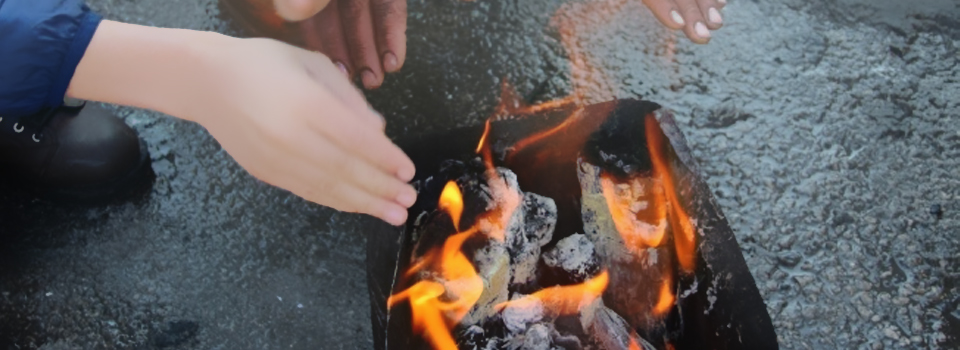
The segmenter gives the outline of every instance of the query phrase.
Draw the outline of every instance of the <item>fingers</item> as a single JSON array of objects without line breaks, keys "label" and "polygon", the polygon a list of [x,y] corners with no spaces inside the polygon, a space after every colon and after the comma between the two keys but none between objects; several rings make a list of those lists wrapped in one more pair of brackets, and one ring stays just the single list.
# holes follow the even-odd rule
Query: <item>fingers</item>
[{"label": "fingers", "polygon": [[334,115],[333,120],[327,120],[328,125],[321,125],[325,122],[318,120],[314,127],[331,139],[339,147],[346,149],[370,163],[375,165],[380,169],[404,182],[412,180],[415,174],[415,167],[413,163],[400,148],[393,144],[381,131],[361,126],[351,120],[352,115],[338,118]]},{"label": "fingers", "polygon": [[398,71],[403,64],[406,52],[406,38],[405,33],[407,26],[407,5],[406,0],[371,0],[371,6],[373,22],[376,26],[377,33],[376,38],[383,69],[390,73]]},{"label": "fingers", "polygon": [[274,6],[279,16],[289,21],[300,21],[311,17],[316,14],[327,5],[330,0],[273,0]]},{"label": "fingers", "polygon": [[711,30],[719,29],[724,22],[719,10],[726,4],[726,0],[643,0],[644,4],[649,7],[659,21],[669,28],[674,29],[682,29],[687,37],[692,41],[699,44],[706,44],[712,36]]},{"label": "fingers", "polygon": [[643,0],[643,2],[653,13],[658,20],[667,27],[675,30],[684,28],[685,21],[678,9],[673,1],[653,0]]},{"label": "fingers", "polygon": [[[319,53],[304,51],[303,63],[314,82],[322,86],[361,120],[371,127],[382,132],[385,128],[385,119],[378,113],[372,109],[360,91],[350,83],[348,76],[343,74],[337,66],[330,59]],[[311,111],[315,113],[319,111]]]},{"label": "fingers", "polygon": [[705,44],[710,41],[711,35],[709,29],[706,25],[704,17],[701,13],[700,7],[695,0],[675,0],[677,8],[685,23],[683,30],[689,39],[696,43]]},{"label": "fingers", "polygon": [[705,20],[705,25],[711,30],[719,29],[723,24],[723,19],[719,10],[720,6],[716,0],[698,0],[699,9]]},{"label": "fingers", "polygon": [[361,189],[369,193],[388,200],[392,201],[405,207],[412,206],[416,199],[416,191],[409,185],[405,182],[401,181],[392,175],[385,173],[373,165],[359,158],[353,157],[349,157],[342,165],[342,171]]},{"label": "fingers", "polygon": [[315,49],[328,56],[342,73],[349,78],[352,71],[350,56],[343,34],[337,1],[333,1],[316,16],[302,23],[301,26],[305,43],[310,48]]},{"label": "fingers", "polygon": [[407,211],[404,207],[397,204],[372,195],[358,188],[347,185],[340,185],[334,189],[333,194],[337,200],[353,208],[341,209],[350,212],[357,212],[371,215],[379,218],[393,225],[398,226],[403,225],[407,218]]},{"label": "fingers", "polygon": [[[303,160],[295,162],[296,168],[291,172],[295,178],[290,179],[295,185],[289,187],[302,190],[297,194],[319,204],[330,206],[342,211],[357,212],[373,215],[395,225],[401,225],[406,219],[406,209],[415,202],[417,194],[412,186],[368,160],[369,157],[359,154],[357,147],[344,147],[339,145],[337,141],[317,134],[314,130],[303,130],[292,136],[297,144],[302,144],[308,146],[297,149],[293,154],[300,154]],[[354,140],[355,144],[371,143],[392,145],[383,134],[368,134],[367,138]]]},{"label": "fingers", "polygon": [[378,87],[382,84],[383,74],[376,44],[374,28],[371,16],[370,2],[362,0],[339,0],[338,4],[346,40],[349,44],[349,50],[355,72],[359,76],[364,88],[373,89]]}]

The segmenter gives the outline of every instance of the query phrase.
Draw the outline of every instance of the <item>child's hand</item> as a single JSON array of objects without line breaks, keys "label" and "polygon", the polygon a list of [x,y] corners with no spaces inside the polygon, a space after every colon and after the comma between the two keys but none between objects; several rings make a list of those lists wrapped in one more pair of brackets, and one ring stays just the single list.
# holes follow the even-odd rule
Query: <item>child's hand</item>
[{"label": "child's hand", "polygon": [[384,135],[384,120],[369,108],[365,100],[327,57],[275,41],[263,39],[241,39],[223,51],[217,90],[191,112],[238,162],[254,176],[314,202],[344,211],[367,213],[399,226],[406,220],[406,208],[415,202],[416,192],[406,182],[413,178],[415,169],[408,157]]},{"label": "child's hand", "polygon": [[211,33],[147,27],[104,21],[97,30],[71,81],[67,94],[72,97],[149,108],[202,124],[245,169],[261,180],[286,189],[308,200],[340,210],[371,214],[397,226],[406,221],[406,209],[415,202],[416,192],[407,182],[414,176],[415,169],[410,159],[384,135],[384,120],[369,108],[362,96],[326,56],[268,39],[237,39]]}]

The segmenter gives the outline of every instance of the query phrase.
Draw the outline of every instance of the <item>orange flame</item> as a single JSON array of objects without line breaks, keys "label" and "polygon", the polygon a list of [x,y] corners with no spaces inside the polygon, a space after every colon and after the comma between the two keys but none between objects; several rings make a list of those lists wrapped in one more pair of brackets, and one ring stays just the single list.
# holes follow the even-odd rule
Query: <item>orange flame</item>
[{"label": "orange flame", "polygon": [[691,220],[681,204],[666,160],[667,156],[663,147],[664,139],[660,132],[659,124],[653,115],[647,115],[645,122],[646,136],[655,173],[660,177],[663,184],[667,199],[670,203],[672,209],[670,219],[671,224],[674,234],[674,240],[678,259],[681,266],[686,272],[692,272],[695,267],[695,258],[696,242],[695,229]]},{"label": "orange flame", "polygon": [[663,315],[670,311],[674,304],[676,298],[672,291],[673,284],[672,283],[672,279],[667,275],[662,284],[660,292],[660,296],[658,302],[654,308],[654,313],[659,316]]},{"label": "orange flame", "polygon": [[630,339],[629,350],[642,350],[642,349],[639,344],[637,344],[636,340],[631,337]]},{"label": "orange flame", "polygon": [[449,181],[445,186],[440,196],[438,208],[448,213],[453,221],[455,229],[459,230],[459,221],[462,215],[463,207],[464,206],[461,192],[455,181]]},{"label": "orange flame", "polygon": [[578,108],[568,117],[561,123],[550,129],[536,133],[517,142],[513,146],[513,152],[516,152],[532,144],[536,143],[565,129],[580,119],[583,115],[584,108]]},{"label": "orange flame", "polygon": [[[414,332],[422,335],[436,349],[451,350],[458,349],[451,333],[451,327],[461,320],[478,301],[483,291],[483,282],[470,261],[461,251],[462,244],[478,230],[471,230],[450,236],[440,250],[434,250],[425,255],[422,260],[413,266],[409,272],[417,272],[426,265],[439,270],[439,281],[426,280],[420,281],[409,288],[388,298],[386,307],[391,308],[401,301],[410,300]],[[449,181],[441,194],[439,207],[449,213],[457,227],[462,214],[463,204],[461,193],[455,182]]]},{"label": "orange flame", "polygon": [[[644,189],[639,178],[633,178],[629,180],[630,184],[622,184],[627,188],[619,192],[617,186],[608,174],[602,174],[600,179],[602,191],[616,228],[627,246],[635,251],[649,247],[656,247],[660,245],[665,235],[665,226],[660,224],[667,216],[665,203],[661,192],[653,188]],[[653,210],[652,218],[644,218],[653,222],[644,222],[639,216]],[[644,192],[650,192],[650,200],[643,202]]]},{"label": "orange flame", "polygon": [[483,149],[490,131],[491,125],[491,120],[487,119],[486,123],[485,121],[484,131],[477,146],[475,153],[480,153]]},{"label": "orange flame", "polygon": [[[609,275],[607,271],[603,271],[602,273],[595,277],[580,284],[567,286],[557,286],[543,289],[526,297],[533,298],[541,301],[544,307],[545,312],[555,315],[570,315],[578,313],[583,307],[591,303],[603,294],[609,282]],[[497,304],[496,309],[501,310],[512,305],[519,305],[523,301],[517,300]]]}]

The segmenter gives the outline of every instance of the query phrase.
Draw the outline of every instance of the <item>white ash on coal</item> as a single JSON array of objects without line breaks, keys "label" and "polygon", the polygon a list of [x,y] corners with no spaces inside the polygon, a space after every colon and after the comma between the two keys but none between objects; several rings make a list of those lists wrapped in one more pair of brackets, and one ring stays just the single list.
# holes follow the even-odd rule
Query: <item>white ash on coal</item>
[{"label": "white ash on coal", "polygon": [[548,323],[539,323],[531,326],[524,332],[522,336],[515,337],[508,346],[508,349],[513,350],[551,350],[553,345],[551,333],[554,331],[552,325]]},{"label": "white ash on coal", "polygon": [[527,295],[515,294],[508,306],[503,309],[501,315],[503,322],[507,329],[512,334],[518,334],[527,329],[530,325],[535,324],[543,320],[545,315],[545,310],[542,300]]},{"label": "white ash on coal", "polygon": [[600,272],[600,261],[596,254],[594,244],[583,234],[578,233],[562,239],[550,250],[546,251],[543,255],[543,262],[547,269],[555,276],[567,276],[572,283],[579,283],[584,281]]},{"label": "white ash on coal", "polygon": [[537,264],[541,255],[541,248],[552,240],[557,218],[557,207],[552,199],[530,193],[525,193],[520,211],[523,215],[524,223],[522,233],[514,235],[510,247],[512,274],[511,286],[518,290],[535,284]]}]

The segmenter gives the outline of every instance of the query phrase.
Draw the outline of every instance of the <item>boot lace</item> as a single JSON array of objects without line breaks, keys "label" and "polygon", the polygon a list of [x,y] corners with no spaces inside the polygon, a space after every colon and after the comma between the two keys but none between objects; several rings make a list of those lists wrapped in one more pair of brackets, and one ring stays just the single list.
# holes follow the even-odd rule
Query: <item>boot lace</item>
[{"label": "boot lace", "polygon": [[[32,115],[21,118],[21,120],[13,125],[13,131],[18,134],[27,129],[38,131],[31,134],[31,139],[38,144],[43,136],[42,131],[58,112],[64,111],[67,112],[77,112],[85,106],[85,102],[77,106],[62,105],[60,106],[51,108],[47,107]],[[2,117],[0,117],[0,121],[2,121]]]}]

